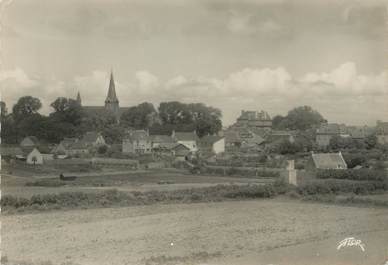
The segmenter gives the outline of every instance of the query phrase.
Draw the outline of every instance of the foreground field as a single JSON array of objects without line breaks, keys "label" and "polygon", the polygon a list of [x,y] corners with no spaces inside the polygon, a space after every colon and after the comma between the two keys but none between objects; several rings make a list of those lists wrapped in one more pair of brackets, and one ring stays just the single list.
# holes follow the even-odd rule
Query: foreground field
[{"label": "foreground field", "polygon": [[[92,192],[114,188],[121,191],[148,191],[153,190],[164,191],[214,186],[220,184],[245,184],[249,183],[262,184],[273,182],[273,179],[267,178],[257,178],[227,177],[200,175],[192,175],[186,171],[170,169],[157,170],[118,172],[80,173],[71,173],[79,177],[75,181],[67,182],[59,181],[58,176],[35,175],[26,177],[16,175],[2,174],[2,185],[1,190],[3,195],[10,195],[28,198],[34,195],[41,194],[47,194],[78,191],[83,192]],[[37,184],[39,182],[43,182],[45,186],[37,185],[32,186],[27,183]],[[62,186],[54,186],[58,184]]]},{"label": "foreground field", "polygon": [[[73,262],[80,264],[297,264],[383,264],[384,259],[388,258],[388,209],[363,208],[283,201],[276,199],[270,200],[209,203],[140,206],[125,208],[94,209],[7,216],[2,216],[2,251],[10,259],[39,261],[48,260],[56,263]],[[360,238],[366,246],[366,251],[362,252],[359,248],[353,247],[339,251],[335,250],[339,241],[350,236]]]}]

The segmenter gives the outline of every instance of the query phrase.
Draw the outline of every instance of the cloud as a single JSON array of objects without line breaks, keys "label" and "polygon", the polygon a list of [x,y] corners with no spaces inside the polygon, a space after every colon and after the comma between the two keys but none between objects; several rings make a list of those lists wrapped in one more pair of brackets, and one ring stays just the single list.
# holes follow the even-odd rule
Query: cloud
[{"label": "cloud", "polygon": [[157,77],[147,71],[137,71],[135,74],[136,80],[139,88],[142,92],[146,92],[153,89],[157,88],[158,84],[159,86],[159,81]]},{"label": "cloud", "polygon": [[50,104],[58,95],[62,95],[66,94],[66,86],[64,81],[58,80],[54,78],[47,79],[43,79],[39,77],[34,77],[27,74],[24,70],[19,67],[15,67],[17,68],[0,72],[0,78],[1,96],[2,100],[6,101],[9,110],[12,106],[20,97],[28,95],[36,97],[41,99],[43,107],[42,108],[42,112],[46,112],[46,113],[50,111]]},{"label": "cloud", "polygon": [[[324,114],[329,120],[361,124],[386,117],[388,110],[386,102],[388,98],[388,73],[384,71],[374,74],[360,74],[354,62],[346,62],[327,72],[308,72],[299,77],[294,76],[285,67],[267,68],[245,68],[231,73],[223,78],[178,75],[166,80],[160,79],[157,75],[145,70],[135,72],[133,76],[127,80],[119,76],[115,76],[116,91],[120,101],[120,106],[132,106],[145,101],[157,104],[163,101],[179,100],[185,102],[202,102],[222,109],[226,124],[231,123],[242,109],[265,109],[273,115],[278,114],[283,114],[293,107],[306,104],[314,107]],[[44,111],[48,112],[50,103],[58,96],[74,97],[78,89],[81,93],[83,104],[103,106],[109,82],[109,72],[97,70],[83,76],[77,76],[70,82],[59,81],[54,78],[49,80],[27,75],[21,68],[11,70],[0,73],[0,81],[3,99],[14,102],[20,97],[26,95],[36,96],[42,99],[42,103],[46,105]]]}]

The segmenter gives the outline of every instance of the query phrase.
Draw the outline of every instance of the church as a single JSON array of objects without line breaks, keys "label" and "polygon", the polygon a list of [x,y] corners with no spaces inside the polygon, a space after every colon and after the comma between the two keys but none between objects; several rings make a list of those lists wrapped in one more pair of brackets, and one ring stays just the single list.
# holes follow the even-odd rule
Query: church
[{"label": "church", "polygon": [[85,112],[89,114],[96,115],[102,115],[106,113],[112,113],[118,122],[120,119],[121,114],[127,110],[128,110],[128,107],[120,107],[119,105],[119,101],[116,94],[114,78],[113,77],[113,72],[111,72],[107,96],[105,100],[105,105],[103,106],[82,106],[82,103],[80,93],[78,92],[76,100],[82,107]]}]

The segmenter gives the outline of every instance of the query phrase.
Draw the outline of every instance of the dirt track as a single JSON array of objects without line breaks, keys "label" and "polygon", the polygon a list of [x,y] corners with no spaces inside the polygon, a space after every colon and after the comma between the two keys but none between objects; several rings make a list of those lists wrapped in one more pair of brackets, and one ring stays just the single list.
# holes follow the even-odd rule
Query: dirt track
[{"label": "dirt track", "polygon": [[[163,264],[167,262],[183,264],[329,264],[383,264],[384,259],[388,257],[388,210],[337,206],[272,200],[225,202],[219,203],[168,205],[157,205],[140,207],[82,210],[36,214],[7,216],[2,216],[2,251],[9,259],[28,260],[50,260],[54,262],[72,261],[82,264],[145,264]],[[335,249],[339,241],[350,236],[360,238],[366,245],[367,250],[363,252],[354,246],[340,251]],[[163,255],[176,258],[162,259]]]}]

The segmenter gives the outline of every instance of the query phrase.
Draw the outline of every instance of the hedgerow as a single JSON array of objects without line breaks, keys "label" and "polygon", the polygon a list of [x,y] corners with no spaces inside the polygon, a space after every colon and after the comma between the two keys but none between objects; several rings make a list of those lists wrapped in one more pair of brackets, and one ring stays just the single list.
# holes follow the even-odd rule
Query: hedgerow
[{"label": "hedgerow", "polygon": [[350,180],[371,181],[383,181],[387,179],[387,172],[382,170],[366,169],[353,169],[341,170],[329,169],[325,170],[321,169],[323,170],[318,170],[316,174],[317,178],[326,179],[346,179]]}]

